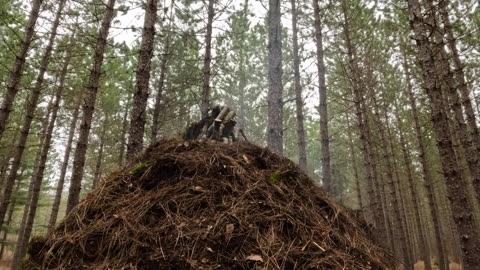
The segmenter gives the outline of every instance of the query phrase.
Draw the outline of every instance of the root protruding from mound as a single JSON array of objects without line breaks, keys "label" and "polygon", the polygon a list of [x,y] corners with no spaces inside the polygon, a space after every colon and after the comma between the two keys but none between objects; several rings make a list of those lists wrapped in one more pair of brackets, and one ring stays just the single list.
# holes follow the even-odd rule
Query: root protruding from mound
[{"label": "root protruding from mound", "polygon": [[32,243],[28,258],[23,265],[24,269],[298,269],[394,269],[395,263],[392,257],[368,239],[361,227],[351,215],[336,204],[292,162],[271,152],[267,149],[246,143],[224,144],[220,143],[183,141],[172,139],[160,141],[148,148],[136,164],[128,166],[107,178],[85,197],[82,201],[49,236],[41,240],[37,239]]}]

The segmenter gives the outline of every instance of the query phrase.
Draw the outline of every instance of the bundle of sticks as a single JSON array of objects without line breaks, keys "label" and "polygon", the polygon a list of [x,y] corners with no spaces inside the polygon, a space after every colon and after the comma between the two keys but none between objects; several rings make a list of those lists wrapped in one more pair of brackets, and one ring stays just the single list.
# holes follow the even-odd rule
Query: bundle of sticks
[{"label": "bundle of sticks", "polygon": [[[235,127],[237,122],[235,120],[236,113],[228,107],[218,105],[209,110],[208,115],[199,121],[190,125],[183,135],[183,139],[188,140],[210,140],[224,142],[228,143],[237,141],[238,139],[235,133]],[[242,129],[237,130],[241,136],[247,141],[246,137]]]}]

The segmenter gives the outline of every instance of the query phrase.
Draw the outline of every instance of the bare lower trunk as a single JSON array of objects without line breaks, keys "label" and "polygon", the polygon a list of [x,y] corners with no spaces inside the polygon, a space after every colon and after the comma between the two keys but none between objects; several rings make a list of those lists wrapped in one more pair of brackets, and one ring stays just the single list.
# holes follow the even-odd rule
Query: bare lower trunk
[{"label": "bare lower trunk", "polygon": [[[351,132],[348,132],[348,136],[350,152],[354,177],[355,183],[355,187],[359,209],[363,211],[364,211],[364,206],[362,201],[362,197],[360,184],[360,180],[358,171],[355,147],[352,136]],[[350,121],[348,113],[345,113],[346,117],[347,125],[347,130],[351,131],[352,129],[350,125]]]},{"label": "bare lower trunk", "polygon": [[[46,132],[44,141],[40,149],[40,160],[37,168],[31,179],[32,191],[31,198],[24,210],[28,214],[19,231],[19,237],[18,235],[17,245],[12,264],[12,269],[17,269],[21,259],[25,255],[28,242],[30,238],[37,209],[40,196],[40,193],[49,152],[51,145],[52,137],[59,108],[65,86],[65,81],[71,57],[70,51],[67,54],[60,78],[59,86],[55,94],[55,100],[53,104],[51,115]],[[61,4],[62,8],[66,0],[62,0]]]},{"label": "bare lower trunk", "polygon": [[368,118],[365,107],[366,105],[363,97],[363,93],[359,75],[360,69],[357,64],[355,49],[351,41],[350,34],[350,26],[347,11],[347,3],[342,2],[344,37],[346,43],[348,62],[348,69],[352,82],[352,88],[354,103],[354,108],[357,120],[360,140],[362,147],[362,151],[364,160],[367,185],[367,192],[369,204],[369,209],[376,227],[379,233],[375,236],[379,242],[384,243],[387,238],[386,224],[385,224],[381,196],[382,191],[378,182],[376,171],[376,167],[373,150],[371,146]]},{"label": "bare lower trunk", "polygon": [[466,185],[466,181],[462,176],[458,169],[459,165],[456,160],[452,137],[449,133],[451,129],[446,111],[447,105],[446,100],[443,94],[450,90],[447,81],[452,79],[449,67],[445,65],[443,60],[437,58],[442,57],[443,43],[429,41],[431,27],[435,25],[435,17],[434,10],[427,8],[427,13],[422,15],[422,8],[418,0],[408,0],[408,6],[411,26],[413,31],[417,47],[417,54],[422,72],[425,88],[430,101],[433,127],[439,151],[450,202],[453,213],[453,218],[457,227],[463,255],[463,265],[464,269],[476,269],[480,263],[480,258],[475,254],[480,254],[480,241],[477,236],[476,227],[472,216],[473,210],[468,201],[468,195],[465,189]]},{"label": "bare lower trunk", "polygon": [[293,54],[294,76],[294,83],[296,103],[296,113],[297,135],[297,144],[299,156],[299,164],[302,169],[307,170],[306,142],[305,137],[304,122],[303,103],[302,90],[300,72],[300,63],[299,50],[297,28],[297,13],[295,4],[295,0],[291,0],[292,25],[293,37]]},{"label": "bare lower trunk", "polygon": [[33,0],[32,3],[29,18],[25,28],[25,33],[20,45],[19,50],[16,54],[14,65],[11,69],[11,73],[6,84],[6,90],[0,108],[0,140],[1,140],[16,96],[18,92],[24,69],[27,55],[29,49],[34,35],[36,22],[39,16],[40,8],[43,0]]},{"label": "bare lower trunk", "polygon": [[389,120],[388,115],[385,111],[384,116],[384,124],[382,123],[380,114],[379,110],[380,104],[378,104],[374,93],[371,94],[374,104],[375,111],[374,115],[379,128],[380,140],[382,146],[382,159],[386,166],[386,179],[389,186],[390,192],[390,201],[393,207],[393,215],[395,220],[394,222],[396,225],[395,229],[399,237],[399,242],[400,248],[398,253],[400,254],[400,258],[402,258],[404,263],[409,264],[408,252],[406,242],[406,228],[404,228],[401,215],[399,203],[397,199],[400,196],[398,196],[394,178],[394,171],[392,163],[393,162],[392,157],[393,146],[391,144],[389,150],[389,143],[387,139],[386,131],[380,127],[386,126],[387,129],[389,129]]},{"label": "bare lower trunk", "polygon": [[98,153],[96,161],[94,176],[93,185],[93,189],[97,186],[99,182],[101,177],[102,166],[104,147],[105,141],[105,137],[108,125],[108,118],[109,117],[105,116],[105,120],[103,121],[101,134],[99,140],[100,138],[100,144],[98,149]]},{"label": "bare lower trunk", "polygon": [[167,61],[168,55],[169,39],[167,38],[165,51],[162,57],[160,68],[160,76],[157,89],[157,93],[155,99],[155,104],[152,119],[151,141],[154,142],[157,140],[159,127],[160,127],[160,122],[159,120],[161,108],[161,103],[164,87],[165,77],[167,73]]},{"label": "bare lower trunk", "polygon": [[315,29],[315,34],[317,59],[317,65],[319,89],[319,97],[320,133],[321,148],[322,170],[322,180],[325,184],[327,191],[332,192],[332,186],[333,186],[331,174],[330,149],[329,143],[328,122],[327,100],[326,95],[327,90],[326,88],[325,73],[326,73],[324,61],[323,36],[322,31],[322,24],[320,14],[320,8],[317,0],[313,0],[314,7]]},{"label": "bare lower trunk", "polygon": [[13,187],[17,177],[18,170],[20,166],[27,140],[38,102],[43,86],[44,76],[50,61],[54,43],[57,33],[57,29],[61,18],[61,14],[65,3],[65,0],[60,1],[56,15],[45,51],[41,59],[39,71],[25,107],[25,117],[15,151],[11,170],[7,178],[5,186],[4,196],[0,205],[0,227],[2,226],[5,216],[6,210],[10,202]]},{"label": "bare lower trunk", "polygon": [[421,199],[418,194],[412,170],[412,163],[410,158],[410,154],[407,148],[406,142],[403,133],[403,128],[397,110],[396,114],[397,116],[398,128],[398,132],[400,137],[400,141],[403,157],[404,162],[406,169],[408,184],[409,193],[411,194],[412,200],[413,210],[415,219],[414,222],[416,228],[418,243],[419,244],[418,248],[420,252],[421,258],[424,262],[425,268],[427,270],[431,270],[432,268],[429,249],[426,232],[425,232],[421,222],[422,215],[419,201]]},{"label": "bare lower trunk", "polygon": [[122,128],[120,138],[119,157],[119,165],[122,166],[125,164],[125,159],[124,157],[125,153],[126,139],[126,135],[128,127],[128,118],[129,110],[130,98],[129,98],[124,109],[122,120]]},{"label": "bare lower trunk", "polygon": [[[414,121],[415,132],[418,146],[420,162],[422,167],[423,176],[427,193],[427,202],[432,216],[434,227],[434,233],[437,244],[437,248],[438,264],[441,270],[445,270],[447,266],[447,261],[443,249],[442,242],[443,244],[442,233],[440,227],[440,222],[441,222],[437,204],[436,205],[434,196],[435,192],[433,184],[434,180],[427,161],[426,154],[426,148],[422,134],[423,134],[418,114],[418,112],[412,85],[410,79],[410,70],[405,50],[403,50],[404,56],[403,64],[407,83],[407,89],[409,101]],[[400,131],[401,129],[401,121],[398,121]]]},{"label": "bare lower trunk", "polygon": [[[5,227],[11,226],[11,222],[13,218],[13,214],[16,206],[16,202],[17,198],[13,197],[7,213],[7,219],[5,223]],[[8,234],[8,230],[4,230],[3,233],[2,239],[1,241],[2,243],[0,247],[0,261],[3,257]],[[22,170],[18,177],[20,179],[19,180],[16,185],[14,193],[18,193],[22,184],[22,180],[23,170]]]},{"label": "bare lower trunk", "polygon": [[70,122],[68,138],[66,146],[59,179],[57,183],[55,195],[49,220],[47,234],[50,234],[52,232],[57,220],[61,199],[63,191],[66,174],[70,158],[72,147],[73,140],[79,115],[80,109],[80,101],[76,106],[76,107],[73,113],[71,122]]},{"label": "bare lower trunk", "polygon": [[111,23],[114,16],[114,10],[115,0],[109,0],[106,5],[106,9],[99,34],[96,43],[94,56],[94,60],[86,90],[86,94],[83,106],[83,112],[77,145],[74,157],[72,174],[67,205],[67,215],[78,203],[80,198],[81,184],[85,162],[88,141],[95,105],[102,65],[107,42],[107,38]]},{"label": "bare lower trunk", "polygon": [[268,67],[269,87],[267,96],[268,110],[267,137],[267,144],[270,149],[278,154],[283,154],[283,90],[282,77],[283,73],[282,64],[282,51],[281,28],[281,0],[269,0],[268,23],[268,29],[269,33],[268,44],[269,53],[268,57],[269,63]]},{"label": "bare lower trunk", "polygon": [[203,70],[203,85],[202,92],[201,109],[201,113],[202,119],[206,117],[210,106],[211,90],[210,84],[211,68],[211,52],[212,34],[212,30],[214,14],[214,0],[208,0],[208,16],[206,30],[207,30],[205,38],[205,50]]}]

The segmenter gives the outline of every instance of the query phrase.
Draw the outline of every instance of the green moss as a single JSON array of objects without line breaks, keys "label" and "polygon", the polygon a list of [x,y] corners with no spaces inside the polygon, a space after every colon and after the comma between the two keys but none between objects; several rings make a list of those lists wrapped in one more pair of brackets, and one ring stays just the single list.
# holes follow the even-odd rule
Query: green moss
[{"label": "green moss", "polygon": [[272,175],[270,176],[269,181],[271,184],[278,184],[281,180],[281,172],[279,170],[275,170],[277,171],[274,171]]}]

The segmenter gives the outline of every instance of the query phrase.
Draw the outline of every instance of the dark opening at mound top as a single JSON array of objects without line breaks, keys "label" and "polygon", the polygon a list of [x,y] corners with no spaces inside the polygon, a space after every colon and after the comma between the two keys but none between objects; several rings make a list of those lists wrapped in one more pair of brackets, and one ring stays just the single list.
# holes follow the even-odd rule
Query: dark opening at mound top
[{"label": "dark opening at mound top", "polygon": [[358,223],[346,212],[327,197],[294,163],[263,148],[247,143],[231,144],[196,142],[186,142],[172,139],[161,141],[151,146],[137,162],[108,177],[79,204],[47,238],[34,240],[30,245],[29,258],[24,264],[24,269],[268,269],[394,269],[394,259],[366,237]]}]

